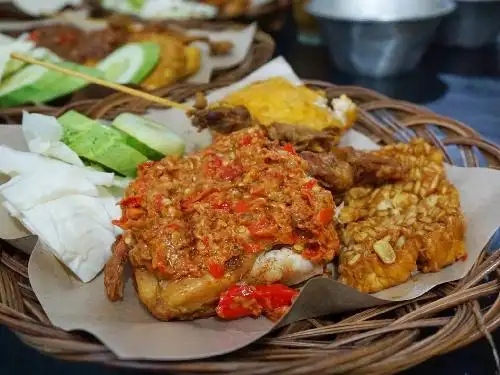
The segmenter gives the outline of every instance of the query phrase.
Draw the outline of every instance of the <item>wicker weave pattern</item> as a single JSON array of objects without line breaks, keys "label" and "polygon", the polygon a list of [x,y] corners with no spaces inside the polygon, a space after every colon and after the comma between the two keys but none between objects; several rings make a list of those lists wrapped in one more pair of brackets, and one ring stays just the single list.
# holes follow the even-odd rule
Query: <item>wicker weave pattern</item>
[{"label": "wicker weave pattern", "polygon": [[[100,362],[119,367],[168,371],[185,374],[215,373],[240,375],[255,374],[368,374],[373,375],[394,373],[413,366],[430,358],[462,347],[486,335],[500,325],[500,284],[498,278],[500,268],[500,252],[493,252],[486,248],[469,275],[460,281],[439,286],[416,300],[388,305],[341,316],[332,316],[299,322],[285,328],[239,352],[212,360],[176,363],[120,361],[100,343],[87,336],[64,332],[52,326],[38,304],[27,278],[27,257],[1,242],[0,257],[0,322],[14,330],[23,341],[39,350],[64,360]],[[309,82],[313,86],[324,88],[331,97],[345,92],[358,103],[361,109],[357,128],[381,144],[404,141],[416,134],[426,138],[444,151],[449,162],[458,165],[500,167],[500,148],[484,140],[474,131],[462,123],[443,117],[409,103],[396,101],[369,90],[346,86],[334,86],[320,82]],[[96,105],[78,104],[75,108],[95,117],[112,117],[124,110],[141,112],[147,107],[146,103],[118,94]],[[160,93],[176,100],[183,100],[198,90],[218,87],[214,84],[195,87],[181,85],[164,90]]]}]

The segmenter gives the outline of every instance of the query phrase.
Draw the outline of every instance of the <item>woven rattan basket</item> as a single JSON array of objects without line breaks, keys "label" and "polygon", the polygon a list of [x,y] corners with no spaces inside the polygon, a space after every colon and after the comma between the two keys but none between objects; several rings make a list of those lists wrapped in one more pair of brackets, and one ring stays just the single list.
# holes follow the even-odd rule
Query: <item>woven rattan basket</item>
[{"label": "woven rattan basket", "polygon": [[[242,78],[266,63],[272,58],[275,50],[275,43],[271,36],[259,29],[255,34],[253,42],[245,59],[238,65],[229,69],[213,71],[212,83],[218,85],[228,85]],[[0,108],[0,121],[10,124],[19,124],[22,116],[22,112],[25,111],[49,114],[54,114],[60,110],[61,106],[51,105],[30,105],[12,108]],[[245,25],[231,22],[222,22],[214,23],[198,21],[191,21],[188,23],[184,23],[184,26],[193,28],[211,30],[216,31],[231,28],[241,28]],[[176,91],[181,87],[186,87],[185,82],[162,89],[158,92],[166,92]],[[85,105],[92,106],[102,102],[102,98],[85,100]],[[69,99],[70,106],[73,100]]]},{"label": "woven rattan basket", "polygon": [[[329,316],[299,322],[280,330],[244,349],[232,354],[208,360],[188,362],[155,362],[121,361],[99,342],[86,335],[65,332],[52,326],[40,306],[30,286],[27,271],[27,256],[6,244],[1,242],[0,255],[0,323],[10,327],[25,343],[62,360],[96,362],[119,367],[146,370],[160,370],[178,374],[232,374],[236,375],[257,374],[391,374],[413,366],[435,356],[443,354],[467,345],[485,336],[491,341],[490,332],[500,325],[500,284],[499,280],[500,252],[485,249],[470,273],[460,281],[439,286],[416,300],[379,307],[344,315]],[[465,166],[487,166],[497,169],[500,164],[500,148],[484,140],[473,130],[460,122],[438,115],[409,103],[393,100],[369,90],[347,86],[335,86],[319,82],[308,82],[313,86],[325,88],[330,97],[346,92],[359,104],[360,112],[356,128],[381,144],[404,142],[416,134],[425,138],[444,151],[449,163]],[[145,111],[148,103],[119,94],[100,103],[80,103],[72,106],[92,117],[112,117],[122,110]],[[178,86],[163,90],[162,94],[176,100],[183,100],[199,90],[217,87],[213,84],[198,87]]]}]

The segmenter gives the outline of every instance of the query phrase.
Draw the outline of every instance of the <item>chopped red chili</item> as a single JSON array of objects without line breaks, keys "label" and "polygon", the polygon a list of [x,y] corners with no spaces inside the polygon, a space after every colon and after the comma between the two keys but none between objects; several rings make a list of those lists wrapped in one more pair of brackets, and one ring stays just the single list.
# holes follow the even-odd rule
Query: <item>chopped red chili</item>
[{"label": "chopped red chili", "polygon": [[[256,128],[217,136],[209,147],[181,158],[168,157],[156,162],[144,163],[139,169],[139,177],[129,185],[125,197],[142,197],[141,205],[135,208],[141,210],[129,212],[127,207],[122,207],[122,220],[115,223],[128,231],[139,251],[134,252],[144,266],[161,271],[150,265],[158,258],[165,260],[161,278],[168,281],[202,277],[208,273],[208,260],[216,259],[218,264],[225,265],[228,260],[242,255],[259,254],[278,245],[291,247],[297,243],[303,244],[305,250],[312,241],[317,242],[318,248],[310,255],[322,262],[332,260],[338,247],[338,239],[332,223],[323,226],[317,218],[326,216],[319,211],[329,207],[336,208],[331,193],[309,181],[306,165],[297,155],[283,152],[280,146],[270,140],[262,130]],[[246,143],[249,136],[252,141],[243,148],[241,142]],[[311,194],[304,200],[304,192]],[[168,224],[177,223],[180,228]]]},{"label": "chopped red chili", "polygon": [[328,207],[329,208],[325,208],[319,211],[318,215],[318,219],[321,225],[325,225],[329,224],[332,220],[333,216],[333,212],[332,208]]},{"label": "chopped red chili", "polygon": [[286,144],[282,147],[283,149],[284,150],[290,153],[295,155],[296,153],[296,151],[292,144],[288,143]]},{"label": "chopped red chili", "polygon": [[229,320],[250,316],[257,317],[263,314],[274,320],[278,320],[292,303],[294,299],[298,294],[297,290],[288,287],[280,284],[274,284],[272,285],[260,285],[256,286],[240,285],[235,285],[221,295],[216,311],[217,315],[222,319]]},{"label": "chopped red chili", "polygon": [[246,253],[258,253],[262,251],[263,249],[264,248],[260,245],[256,243],[249,243],[243,242],[242,245]]},{"label": "chopped red chili", "polygon": [[244,146],[250,145],[252,142],[252,137],[249,135],[247,135],[243,137],[240,142],[241,145]]},{"label": "chopped red chili", "polygon": [[223,277],[225,272],[224,267],[223,265],[211,262],[209,262],[208,267],[208,269],[210,273],[214,278],[218,279]]},{"label": "chopped red chili", "polygon": [[221,167],[219,175],[221,179],[228,180],[233,180],[242,175],[243,174],[243,170],[240,163],[234,162],[226,166]]},{"label": "chopped red chili", "polygon": [[138,196],[132,196],[125,198],[120,201],[120,206],[123,207],[133,208],[137,208],[141,206],[142,198]]},{"label": "chopped red chili", "polygon": [[212,176],[216,173],[217,169],[221,167],[223,163],[222,159],[219,157],[213,154],[209,154],[206,161],[203,166],[203,171],[206,176]]},{"label": "chopped red chili", "polygon": [[237,201],[234,207],[234,211],[239,214],[248,212],[250,210],[250,206],[245,201],[239,200],[241,201]]},{"label": "chopped red chili", "polygon": [[317,183],[317,181],[313,179],[312,179],[307,182],[307,183],[303,185],[303,189],[307,191],[312,190],[312,189]]},{"label": "chopped red chili", "polygon": [[263,219],[247,226],[251,236],[255,238],[271,238],[276,235],[278,229],[276,225],[267,220]]}]

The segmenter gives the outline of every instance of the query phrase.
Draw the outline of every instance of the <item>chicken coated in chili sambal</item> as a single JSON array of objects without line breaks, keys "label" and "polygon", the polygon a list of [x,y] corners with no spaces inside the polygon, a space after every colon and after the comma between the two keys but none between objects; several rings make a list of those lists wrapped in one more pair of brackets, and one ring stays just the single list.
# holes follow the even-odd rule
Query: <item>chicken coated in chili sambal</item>
[{"label": "chicken coated in chili sambal", "polygon": [[339,241],[333,223],[335,204],[331,194],[308,175],[308,163],[295,152],[291,145],[282,146],[278,142],[270,140],[262,129],[253,127],[225,135],[218,135],[209,147],[184,157],[169,157],[157,162],[149,162],[140,166],[137,179],[130,184],[121,203],[122,218],[114,223],[125,231],[114,245],[113,254],[105,269],[105,287],[110,300],[120,300],[123,294],[122,276],[124,264],[129,261],[133,268],[139,299],[155,317],[163,320],[186,319],[216,315],[224,319],[263,315],[278,319],[290,305],[298,292],[288,286],[322,273],[325,265],[332,261],[339,247]]}]

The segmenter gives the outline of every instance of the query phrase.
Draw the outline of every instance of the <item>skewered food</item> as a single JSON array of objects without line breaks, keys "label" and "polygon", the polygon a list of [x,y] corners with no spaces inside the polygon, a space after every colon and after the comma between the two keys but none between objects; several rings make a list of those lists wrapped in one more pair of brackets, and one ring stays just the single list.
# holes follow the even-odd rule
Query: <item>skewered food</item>
[{"label": "skewered food", "polygon": [[[110,26],[102,30],[84,31],[76,27],[65,25],[59,25],[42,27],[31,32],[29,36],[29,41],[34,42],[36,46],[52,52],[56,59],[68,61],[94,68],[96,74],[102,72],[105,79],[122,84],[138,84],[143,88],[150,90],[175,83],[192,75],[199,71],[201,63],[201,51],[197,48],[189,45],[195,41],[202,41],[208,43],[212,55],[225,55],[231,52],[233,45],[228,41],[221,41],[213,42],[208,37],[186,35],[182,30],[174,30],[159,24],[141,25],[126,17],[115,17],[110,20]],[[47,101],[37,92],[35,98],[22,98],[21,103],[16,100],[14,104],[22,104],[29,101],[40,102]],[[16,82],[22,79],[27,80],[24,70],[14,75]],[[11,104],[8,99],[5,104]]]},{"label": "skewered food", "polygon": [[[283,148],[266,137],[264,132],[257,128],[250,128],[227,135],[218,135],[210,147],[183,158],[168,158],[156,163],[148,163],[139,168],[139,177],[130,185],[122,202],[122,217],[116,224],[126,231],[114,246],[113,255],[105,269],[105,283],[108,296],[112,301],[122,298],[122,285],[121,276],[124,262],[128,261],[132,264],[140,300],[158,319],[190,319],[214,314],[221,293],[227,292],[217,311],[222,318],[228,318],[225,302],[232,295],[236,304],[242,302],[238,283],[247,282],[255,289],[252,293],[261,293],[265,285],[273,283],[295,283],[322,272],[324,266],[332,260],[339,245],[332,219],[335,208],[332,195],[307,175],[307,165],[290,146]],[[241,307],[251,316],[262,312],[274,317],[290,304],[257,309],[247,301]]]},{"label": "skewered food", "polygon": [[340,212],[339,219],[342,224],[341,230],[340,277],[341,281],[362,291],[372,293],[400,284],[408,280],[414,271],[435,272],[452,263],[467,256],[464,244],[465,222],[460,207],[459,193],[446,177],[442,153],[421,139],[415,139],[409,144],[399,144],[387,146],[373,154],[381,157],[390,158],[408,169],[401,181],[390,183],[377,187],[370,185],[354,187],[347,191],[343,208]]}]

